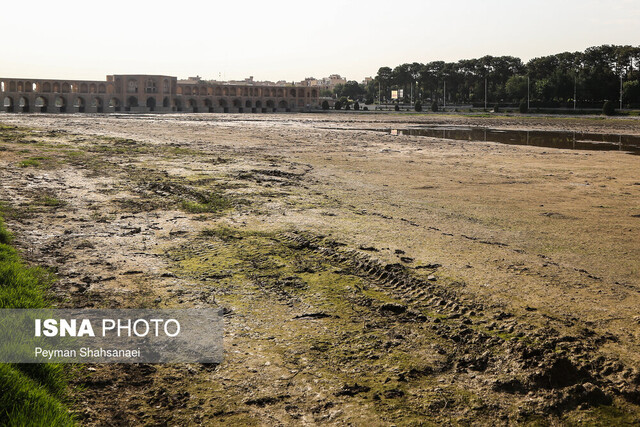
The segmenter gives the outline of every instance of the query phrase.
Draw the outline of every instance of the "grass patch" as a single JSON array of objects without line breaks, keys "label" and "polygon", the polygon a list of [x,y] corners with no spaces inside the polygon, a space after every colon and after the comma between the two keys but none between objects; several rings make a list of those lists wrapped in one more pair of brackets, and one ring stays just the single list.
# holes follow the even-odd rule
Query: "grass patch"
[{"label": "grass patch", "polygon": [[232,206],[230,200],[223,196],[215,193],[210,193],[210,194],[200,196],[198,201],[183,200],[180,205],[181,209],[190,213],[216,213],[227,209]]},{"label": "grass patch", "polygon": [[[61,400],[65,398],[67,383],[67,373],[61,365],[53,364],[0,364],[0,419],[3,425],[25,426],[30,425],[65,426],[76,424]],[[29,266],[24,263],[15,249],[9,245],[13,238],[0,218],[0,309],[11,308],[42,308],[47,306],[45,293],[53,278],[52,274],[43,268]]]},{"label": "grass patch", "polygon": [[21,160],[23,161],[19,162],[19,166],[22,168],[31,167],[38,167],[40,166],[40,162],[36,159],[32,158],[32,159]]}]

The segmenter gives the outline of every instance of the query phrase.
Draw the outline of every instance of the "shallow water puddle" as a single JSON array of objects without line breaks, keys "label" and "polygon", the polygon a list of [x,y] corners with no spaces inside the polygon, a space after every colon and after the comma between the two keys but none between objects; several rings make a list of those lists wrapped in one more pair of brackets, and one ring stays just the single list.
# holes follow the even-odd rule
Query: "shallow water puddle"
[{"label": "shallow water puddle", "polygon": [[591,150],[604,151],[620,151],[632,154],[640,154],[640,136],[632,135],[608,134],[551,131],[501,130],[479,127],[432,126],[426,127],[387,130],[392,135],[400,136],[404,135],[433,137],[454,140],[477,141],[494,142],[513,145],[525,145],[563,149]]}]

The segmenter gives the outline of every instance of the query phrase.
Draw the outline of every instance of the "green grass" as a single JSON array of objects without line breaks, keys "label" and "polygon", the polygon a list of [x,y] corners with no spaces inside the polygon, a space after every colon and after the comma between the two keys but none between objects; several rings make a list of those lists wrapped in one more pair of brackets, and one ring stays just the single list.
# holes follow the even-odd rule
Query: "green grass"
[{"label": "green grass", "polygon": [[[0,364],[0,424],[12,426],[40,425],[45,426],[66,426],[75,424],[67,409],[61,401],[65,398],[67,379],[67,373],[61,365],[53,364]],[[9,308],[42,308],[47,306],[46,291],[54,277],[44,269],[26,265],[18,253],[10,244],[13,238],[0,217],[0,309]]]},{"label": "green grass", "polygon": [[181,201],[181,209],[190,213],[216,213],[227,209],[231,207],[231,203],[230,200],[221,195],[214,193],[201,196],[197,202],[186,200]]},{"label": "green grass", "polygon": [[38,160],[34,159],[29,159],[19,162],[19,166],[23,168],[30,167],[36,167],[40,166],[40,162]]}]

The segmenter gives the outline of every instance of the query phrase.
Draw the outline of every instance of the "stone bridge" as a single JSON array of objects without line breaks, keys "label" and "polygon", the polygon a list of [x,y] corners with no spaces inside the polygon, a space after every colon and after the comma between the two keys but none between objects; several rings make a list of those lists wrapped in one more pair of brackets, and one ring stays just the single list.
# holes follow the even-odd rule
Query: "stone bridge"
[{"label": "stone bridge", "polygon": [[0,95],[2,111],[18,113],[106,113],[123,112],[144,113],[197,112],[210,113],[256,113],[302,111],[320,109],[318,89],[299,86],[284,86],[243,84],[212,83],[191,81],[178,81],[176,77],[155,75],[109,75],[105,81],[0,78]]}]

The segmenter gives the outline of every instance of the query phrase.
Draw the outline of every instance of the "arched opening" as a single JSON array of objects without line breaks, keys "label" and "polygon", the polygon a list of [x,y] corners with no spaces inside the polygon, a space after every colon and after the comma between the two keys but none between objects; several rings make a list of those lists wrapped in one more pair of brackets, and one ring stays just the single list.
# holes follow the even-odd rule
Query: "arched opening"
[{"label": "arched opening", "polygon": [[62,84],[62,93],[69,93],[70,91],[70,87],[69,83],[66,83],[66,82]]},{"label": "arched opening", "polygon": [[156,82],[152,79],[147,79],[146,82],[145,89],[145,93],[157,93],[157,91]]},{"label": "arched opening", "polygon": [[169,97],[165,97],[163,100],[163,107],[165,108],[169,108],[170,106],[170,102]]},{"label": "arched opening", "polygon": [[90,84],[89,87],[89,91],[91,94],[95,94],[97,92],[97,88],[95,84]]},{"label": "arched opening", "polygon": [[295,97],[296,95],[296,90],[294,89],[290,89],[290,95],[291,97]]},{"label": "arched opening", "polygon": [[9,91],[11,92],[15,92],[16,90],[16,83],[15,81],[11,81],[9,84]]},{"label": "arched opening", "polygon": [[223,95],[225,96],[229,96],[229,88],[225,87],[224,89],[223,87]]},{"label": "arched opening", "polygon": [[245,102],[245,106],[246,108],[250,108],[252,107],[252,103],[251,100],[246,100]]},{"label": "arched opening", "polygon": [[18,82],[17,86],[17,90],[18,92],[22,92],[24,91],[24,87],[23,82]]},{"label": "arched opening", "polygon": [[191,95],[192,93],[191,87],[187,86],[186,86],[182,88],[182,94],[185,95]]},{"label": "arched opening", "polygon": [[262,102],[261,100],[257,100],[255,104],[255,107],[258,108],[262,108]]},{"label": "arched opening", "polygon": [[208,112],[211,113],[215,112],[214,111],[213,104],[211,100],[212,99],[205,99],[204,102],[205,107],[206,107]]},{"label": "arched opening", "polygon": [[194,113],[197,113],[198,111],[197,103],[195,99],[190,99],[188,102],[189,109],[190,107]]},{"label": "arched opening", "polygon": [[3,106],[6,112],[14,112],[14,105],[13,100],[11,97],[7,96],[6,95],[3,101]]},{"label": "arched opening", "polygon": [[237,89],[234,87],[233,86],[230,90],[230,96],[236,96],[237,94]]},{"label": "arched opening", "polygon": [[169,81],[168,79],[164,79],[163,84],[163,93],[167,94],[170,93],[170,88]]},{"label": "arched opening", "polygon": [[38,112],[45,113],[47,112],[47,108],[48,102],[46,98],[42,96],[40,96],[35,99],[35,105],[34,103],[35,111]]},{"label": "arched opening", "polygon": [[80,93],[87,93],[88,91],[88,85],[86,83],[82,83],[80,86]]},{"label": "arched opening", "polygon": [[199,89],[198,87],[193,87],[192,90],[192,94],[197,96],[198,95],[200,94]]},{"label": "arched opening", "polygon": [[312,89],[311,93],[311,97],[315,98],[316,96],[317,98],[317,91],[316,89]]},{"label": "arched opening", "polygon": [[205,96],[209,94],[208,92],[208,88],[203,86],[203,87],[200,88],[200,94],[201,96]]},{"label": "arched opening", "polygon": [[270,100],[272,99],[268,100],[267,99],[266,105],[268,110],[271,110],[271,112],[275,112],[276,111],[275,104],[274,100]]},{"label": "arched opening", "polygon": [[59,112],[63,113],[66,112],[67,108],[67,103],[65,98],[61,96],[57,96],[55,100],[55,107],[59,109]]},{"label": "arched opening", "polygon": [[219,99],[219,105],[223,110],[224,113],[228,113],[229,111],[228,105],[226,99]]},{"label": "arched opening", "polygon": [[282,97],[284,95],[283,92],[282,88],[279,88],[277,91],[277,97]]},{"label": "arched opening", "polygon": [[127,98],[127,102],[125,110],[128,111],[132,110],[130,109],[138,107],[138,101],[137,97],[133,96],[129,96],[131,97]]},{"label": "arched opening", "polygon": [[104,107],[102,98],[96,97],[94,97],[93,102],[93,107],[95,107],[97,113],[103,113],[104,111]]},{"label": "arched opening", "polygon": [[173,101],[173,111],[182,111],[182,104],[180,99],[176,98],[174,98]]},{"label": "arched opening", "polygon": [[25,97],[21,97],[18,104],[20,111],[20,112],[27,113],[30,111],[29,100]]},{"label": "arched opening", "polygon": [[83,98],[81,97],[77,97],[74,106],[75,107],[78,109],[78,112],[83,113],[85,112],[85,102]]},{"label": "arched opening", "polygon": [[155,111],[156,103],[156,101],[154,97],[148,97],[146,101],[146,105],[149,109],[151,112]]},{"label": "arched opening", "polygon": [[53,92],[56,93],[60,93],[60,84],[56,82],[54,83],[53,84]]},{"label": "arched opening", "polygon": [[45,82],[43,85],[43,92],[47,93],[51,92],[51,84],[49,82]]},{"label": "arched opening", "polygon": [[243,96],[249,96],[249,88],[247,87],[246,86],[243,90]]},{"label": "arched opening", "polygon": [[278,105],[278,107],[281,111],[282,110],[288,111],[288,105],[286,101],[285,100],[281,100]]},{"label": "arched opening", "polygon": [[115,112],[117,112],[121,111],[121,104],[119,99],[114,97],[113,99],[112,97],[109,103],[109,107],[114,109]]},{"label": "arched opening", "polygon": [[32,92],[33,88],[33,86],[31,82],[27,81],[25,84],[25,92]]},{"label": "arched opening", "polygon": [[103,84],[99,84],[98,87],[98,93],[101,93],[102,94],[106,92],[105,87],[105,85]]},{"label": "arched opening", "polygon": [[220,87],[216,87],[215,90],[215,96],[222,96],[222,89]]},{"label": "arched opening", "polygon": [[266,111],[266,109],[262,107],[262,102],[261,100],[257,100],[255,104],[255,111],[258,112],[265,113]]}]

